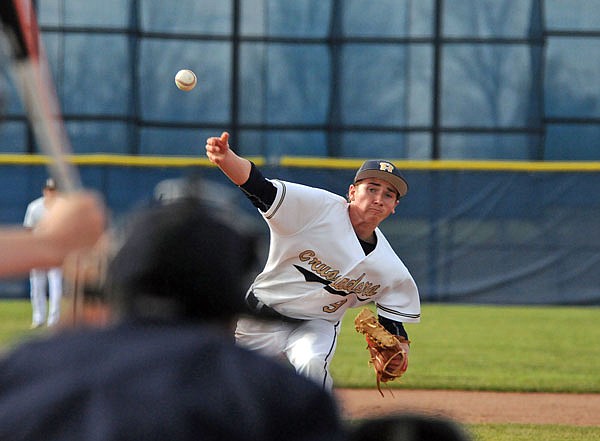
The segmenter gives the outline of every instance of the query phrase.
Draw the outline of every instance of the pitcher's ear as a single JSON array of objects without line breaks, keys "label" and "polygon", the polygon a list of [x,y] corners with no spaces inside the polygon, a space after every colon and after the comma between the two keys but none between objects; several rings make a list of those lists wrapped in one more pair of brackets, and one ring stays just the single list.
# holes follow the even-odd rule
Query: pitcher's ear
[{"label": "pitcher's ear", "polygon": [[352,201],[354,199],[354,195],[356,191],[356,188],[354,184],[350,184],[347,195],[347,198],[348,202]]}]

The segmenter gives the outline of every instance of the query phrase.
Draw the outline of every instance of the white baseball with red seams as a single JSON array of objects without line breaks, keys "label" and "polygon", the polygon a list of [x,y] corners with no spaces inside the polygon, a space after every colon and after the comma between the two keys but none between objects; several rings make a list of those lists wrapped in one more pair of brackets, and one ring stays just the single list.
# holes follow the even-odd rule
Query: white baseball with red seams
[{"label": "white baseball with red seams", "polygon": [[194,89],[197,83],[197,78],[194,72],[188,69],[183,69],[178,71],[175,77],[175,84],[180,90],[187,91]]}]

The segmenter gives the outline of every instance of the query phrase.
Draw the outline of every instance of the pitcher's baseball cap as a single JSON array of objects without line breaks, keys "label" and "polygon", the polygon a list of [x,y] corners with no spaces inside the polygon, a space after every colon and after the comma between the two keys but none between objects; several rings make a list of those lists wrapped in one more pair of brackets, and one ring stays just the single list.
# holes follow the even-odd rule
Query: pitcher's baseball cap
[{"label": "pitcher's baseball cap", "polygon": [[367,160],[362,165],[357,172],[354,181],[355,185],[359,181],[368,178],[376,178],[384,180],[393,186],[396,190],[398,194],[398,199],[406,195],[408,191],[408,184],[395,166],[391,162],[384,160]]}]

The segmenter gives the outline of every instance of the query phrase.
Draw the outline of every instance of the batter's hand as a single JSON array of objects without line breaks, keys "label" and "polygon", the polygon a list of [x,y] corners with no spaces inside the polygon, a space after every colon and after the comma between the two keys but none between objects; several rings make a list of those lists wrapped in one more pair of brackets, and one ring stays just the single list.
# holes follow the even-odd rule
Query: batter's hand
[{"label": "batter's hand", "polygon": [[106,216],[105,207],[99,195],[90,191],[81,191],[58,196],[52,205],[34,230],[34,234],[41,240],[45,241],[55,251],[57,262],[61,262],[68,252],[94,245],[104,231],[106,222]]},{"label": "batter's hand", "polygon": [[226,157],[230,151],[228,142],[229,138],[229,132],[223,132],[220,137],[211,137],[207,139],[206,144],[206,154],[209,160],[213,163],[219,166],[225,161]]}]

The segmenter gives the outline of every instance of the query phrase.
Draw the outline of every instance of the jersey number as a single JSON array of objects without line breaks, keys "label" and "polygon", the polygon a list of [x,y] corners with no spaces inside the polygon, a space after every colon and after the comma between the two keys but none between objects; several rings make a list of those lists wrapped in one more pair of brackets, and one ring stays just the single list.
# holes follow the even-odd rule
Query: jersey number
[{"label": "jersey number", "polygon": [[333,313],[336,311],[343,305],[347,302],[347,299],[345,299],[328,305],[323,307],[323,311],[327,313]]}]

